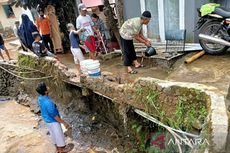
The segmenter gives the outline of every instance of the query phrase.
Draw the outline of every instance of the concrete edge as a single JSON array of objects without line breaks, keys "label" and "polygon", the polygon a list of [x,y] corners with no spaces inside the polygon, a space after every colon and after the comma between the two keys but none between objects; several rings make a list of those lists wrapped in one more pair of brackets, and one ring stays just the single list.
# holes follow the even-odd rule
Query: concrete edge
[{"label": "concrete edge", "polygon": [[[168,88],[174,86],[184,87],[186,88],[197,89],[205,93],[210,97],[211,101],[210,112],[209,111],[210,117],[211,128],[212,130],[211,137],[212,145],[213,143],[213,148],[215,152],[224,152],[226,147],[228,130],[228,121],[227,110],[226,108],[224,95],[220,94],[217,89],[213,87],[195,83],[174,82],[170,81],[162,80],[157,79],[148,77],[149,78],[139,78],[135,81],[144,80],[146,80],[151,81],[158,84],[159,85],[163,88]],[[25,52],[21,51],[20,54],[29,55],[27,56],[32,56],[38,59],[38,57],[34,54],[29,52]],[[51,62],[55,60],[55,59],[49,57],[45,57],[44,59]],[[62,70],[59,65],[60,64],[55,64],[59,70]]]},{"label": "concrete edge", "polygon": [[162,87],[164,88],[168,88],[174,86],[178,86],[193,89],[197,89],[207,94],[210,98],[211,102],[209,111],[210,119],[210,127],[212,132],[211,135],[211,141],[212,145],[210,149],[215,152],[221,153],[224,152],[227,144],[228,128],[228,121],[227,110],[225,102],[225,96],[220,93],[219,93],[217,88],[200,84],[194,83],[174,82],[156,79],[154,78],[140,78],[137,80],[151,80],[151,81],[156,83]]}]

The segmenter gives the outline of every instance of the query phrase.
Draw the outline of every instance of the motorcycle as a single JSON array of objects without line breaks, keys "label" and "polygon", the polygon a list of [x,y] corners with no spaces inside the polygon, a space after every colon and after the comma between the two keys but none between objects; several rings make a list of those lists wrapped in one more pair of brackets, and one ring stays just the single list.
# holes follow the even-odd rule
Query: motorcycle
[{"label": "motorcycle", "polygon": [[210,14],[201,17],[201,13],[199,9],[198,8],[198,13],[200,17],[198,23],[197,21],[196,30],[199,30],[199,43],[206,53],[214,55],[222,54],[227,51],[227,50],[230,46],[230,11],[227,10],[223,8],[216,8],[215,11]]}]

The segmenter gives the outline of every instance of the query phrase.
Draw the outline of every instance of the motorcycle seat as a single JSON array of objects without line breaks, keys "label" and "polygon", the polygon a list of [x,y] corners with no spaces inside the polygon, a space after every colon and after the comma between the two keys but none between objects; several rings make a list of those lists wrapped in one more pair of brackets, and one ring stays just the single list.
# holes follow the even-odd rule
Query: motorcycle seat
[{"label": "motorcycle seat", "polygon": [[229,18],[230,16],[230,11],[228,11],[222,8],[216,8],[214,12],[214,13],[219,15],[225,18]]}]

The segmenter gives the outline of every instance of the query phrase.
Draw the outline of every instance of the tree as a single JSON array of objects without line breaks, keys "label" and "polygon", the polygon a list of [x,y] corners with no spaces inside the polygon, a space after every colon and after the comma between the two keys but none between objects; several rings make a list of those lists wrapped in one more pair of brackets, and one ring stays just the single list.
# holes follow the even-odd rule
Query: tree
[{"label": "tree", "polygon": [[124,18],[123,7],[124,7],[123,0],[116,0],[116,5],[118,6],[116,6],[118,22],[119,27],[121,27],[124,22]]},{"label": "tree", "polygon": [[75,0],[64,0],[66,1],[60,0],[13,0],[11,4],[11,5],[15,5],[17,7],[22,7],[25,9],[38,8],[45,9],[47,5],[52,5],[54,6],[56,10],[56,14],[60,23],[60,29],[63,34],[64,32],[64,36],[62,40],[64,49],[69,49],[68,31],[67,30],[66,26],[68,23],[72,23],[75,24],[75,20],[78,12],[75,12],[76,8]]},{"label": "tree", "polygon": [[116,19],[114,18],[114,14],[109,2],[109,0],[104,0],[104,13],[107,19],[107,27],[112,30],[118,42],[120,47],[121,47],[120,40],[120,36],[118,27],[118,23]]}]

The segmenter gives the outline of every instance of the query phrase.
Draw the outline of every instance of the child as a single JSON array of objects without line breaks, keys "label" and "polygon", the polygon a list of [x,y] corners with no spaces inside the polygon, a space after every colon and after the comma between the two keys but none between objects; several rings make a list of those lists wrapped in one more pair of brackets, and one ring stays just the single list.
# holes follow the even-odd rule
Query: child
[{"label": "child", "polygon": [[50,56],[48,57],[53,57],[57,59],[57,57],[49,51],[48,50],[43,43],[40,42],[41,38],[39,33],[36,33],[32,36],[34,37],[34,41],[32,45],[33,52],[38,56],[41,57]]},{"label": "child", "polygon": [[66,153],[72,150],[74,146],[75,145],[71,144],[66,145],[63,131],[61,127],[61,123],[62,124],[64,125],[66,129],[71,128],[71,126],[65,121],[60,117],[59,112],[56,105],[53,100],[49,97],[49,89],[44,82],[42,82],[38,84],[36,90],[37,91],[39,95],[38,100],[38,104],[40,108],[42,117],[49,129],[50,135],[51,133],[52,140],[56,147],[57,151],[57,153]]},{"label": "child", "polygon": [[4,50],[5,51],[7,56],[9,60],[12,60],[10,57],[9,53],[4,44],[4,41],[2,36],[0,33],[0,55],[5,62],[2,52]]},{"label": "child", "polygon": [[84,57],[80,49],[79,45],[79,41],[78,34],[83,31],[83,29],[79,29],[81,30],[76,31],[74,25],[72,23],[68,23],[70,24],[67,24],[67,28],[69,32],[69,36],[71,47],[71,51],[74,57],[74,61],[76,65],[77,71],[77,75],[81,74],[80,73],[80,62],[84,60]]}]

